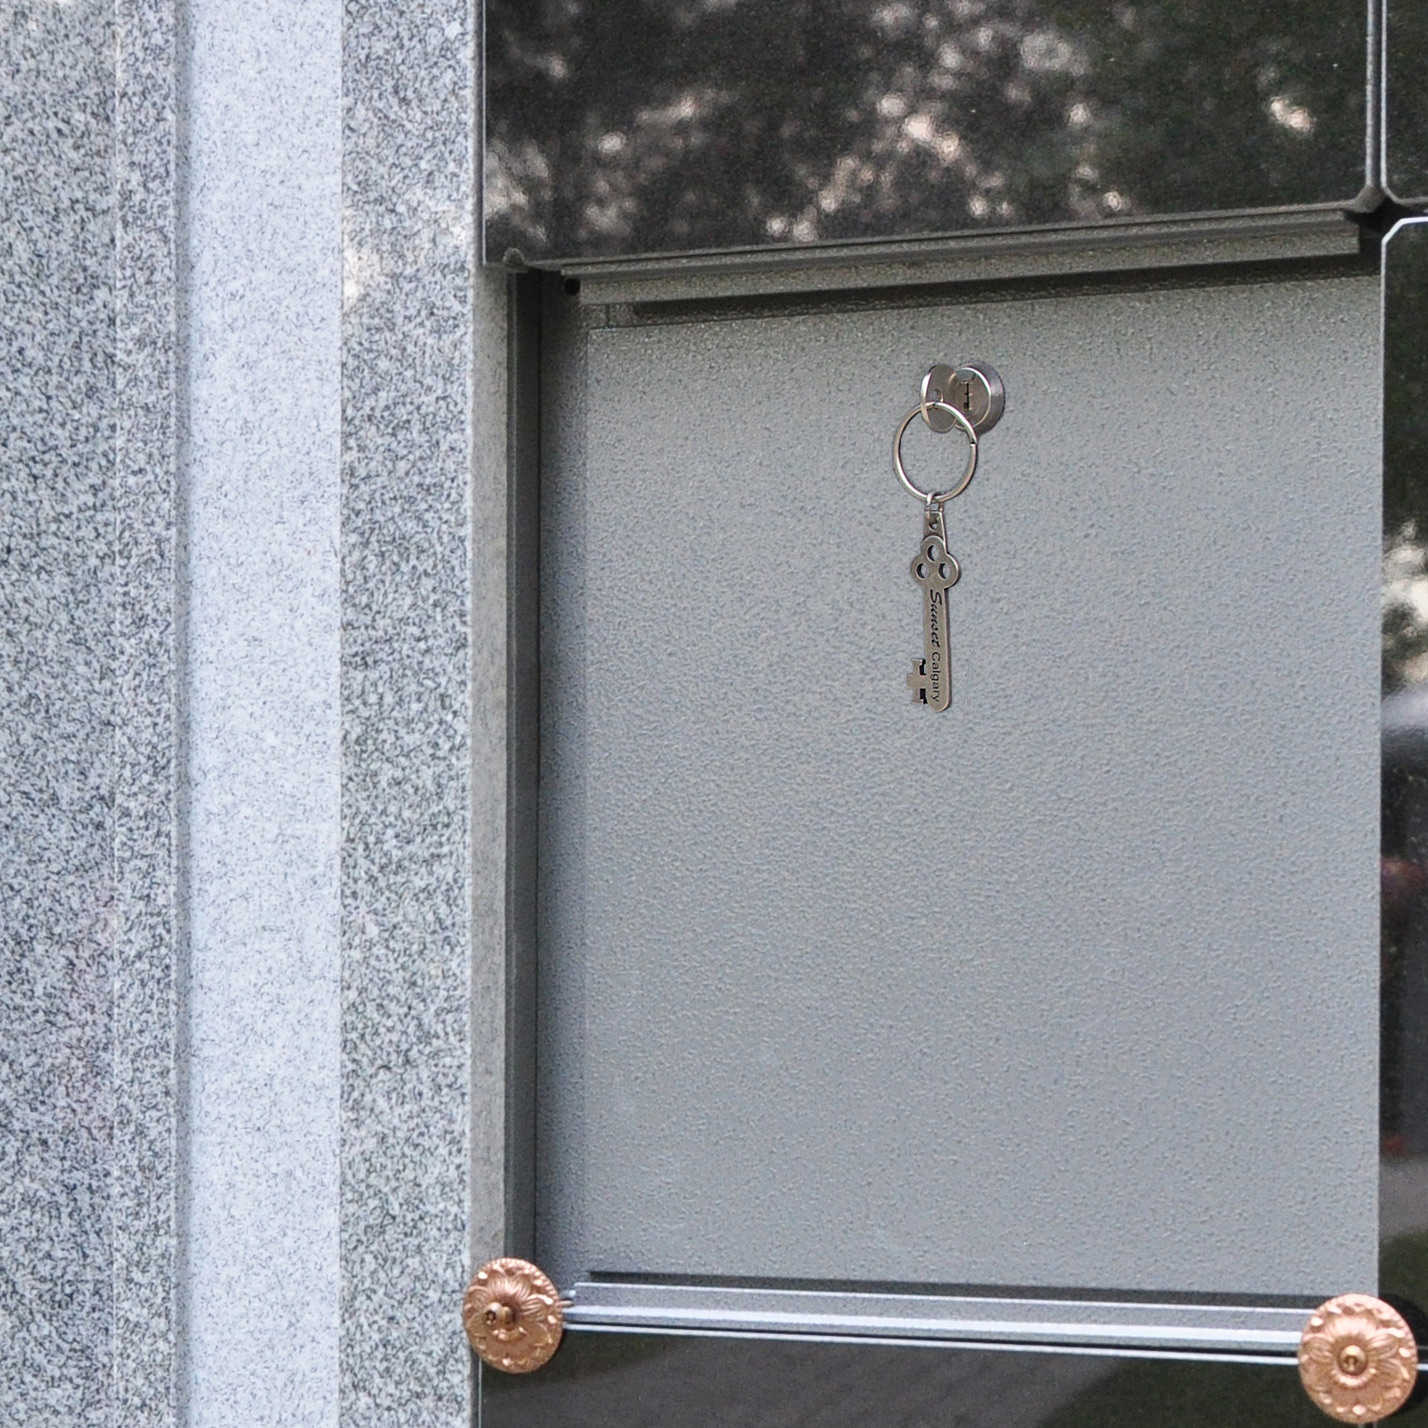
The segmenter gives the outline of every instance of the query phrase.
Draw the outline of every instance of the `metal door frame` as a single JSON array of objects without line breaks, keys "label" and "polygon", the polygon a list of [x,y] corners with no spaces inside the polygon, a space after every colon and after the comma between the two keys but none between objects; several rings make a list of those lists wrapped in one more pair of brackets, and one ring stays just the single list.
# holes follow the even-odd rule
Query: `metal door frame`
[{"label": "metal door frame", "polygon": [[[1313,274],[1329,279],[1375,271],[1380,234],[1337,212],[1217,223],[1212,235],[1202,225],[1156,224],[1156,234],[1034,249],[979,241],[977,253],[945,254],[910,285],[904,264],[860,264],[823,289],[825,269],[815,264],[776,274],[781,283],[770,291],[766,273],[709,268],[698,274],[651,272],[615,264],[563,274],[525,273],[508,278],[508,669],[507,936],[506,1253],[536,1258],[538,999],[537,915],[540,735],[540,512],[543,369],[549,378],[551,309],[604,304],[621,323],[702,321],[730,317],[905,305],[912,293],[925,300],[993,295],[1003,298],[1276,281]],[[1311,1299],[1236,1301],[1195,1296],[1124,1294],[1101,1298],[1014,1287],[988,1294],[935,1286],[699,1283],[620,1277],[559,1286],[572,1299],[565,1322],[580,1331],[788,1338],[805,1341],[992,1346],[1285,1365],[1294,1361]]]}]

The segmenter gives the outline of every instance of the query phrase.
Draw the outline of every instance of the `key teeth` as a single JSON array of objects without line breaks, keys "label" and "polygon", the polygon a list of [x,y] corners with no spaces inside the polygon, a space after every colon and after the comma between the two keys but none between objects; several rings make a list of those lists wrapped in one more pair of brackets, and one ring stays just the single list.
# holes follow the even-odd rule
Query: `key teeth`
[{"label": "key teeth", "polygon": [[927,686],[926,663],[925,659],[914,659],[914,670],[905,677],[908,688],[912,691],[914,702],[923,705],[929,704]]}]

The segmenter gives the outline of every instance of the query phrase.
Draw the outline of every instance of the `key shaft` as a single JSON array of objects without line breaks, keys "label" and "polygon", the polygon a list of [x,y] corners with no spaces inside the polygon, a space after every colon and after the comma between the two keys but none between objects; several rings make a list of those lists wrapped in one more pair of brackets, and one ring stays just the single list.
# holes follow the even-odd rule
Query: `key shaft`
[{"label": "key shaft", "polygon": [[946,593],[960,578],[960,565],[947,549],[939,515],[935,518],[929,513],[927,530],[909,569],[923,594],[924,653],[906,679],[915,701],[940,712],[948,708],[951,701],[951,685]]}]

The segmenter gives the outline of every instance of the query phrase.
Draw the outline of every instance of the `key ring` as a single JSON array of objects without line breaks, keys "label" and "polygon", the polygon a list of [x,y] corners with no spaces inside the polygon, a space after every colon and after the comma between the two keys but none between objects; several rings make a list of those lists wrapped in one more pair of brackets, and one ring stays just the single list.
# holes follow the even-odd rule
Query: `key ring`
[{"label": "key ring", "polygon": [[[904,488],[928,506],[941,505],[964,491],[974,476],[978,460],[978,436],[970,420],[957,408],[942,400],[920,402],[904,417],[896,431],[892,447],[894,470]],[[924,491],[915,485],[906,472],[901,453],[901,443],[908,428],[914,420],[931,409],[946,413],[969,440],[969,451],[967,464],[960,480],[955,486],[945,491]]]}]

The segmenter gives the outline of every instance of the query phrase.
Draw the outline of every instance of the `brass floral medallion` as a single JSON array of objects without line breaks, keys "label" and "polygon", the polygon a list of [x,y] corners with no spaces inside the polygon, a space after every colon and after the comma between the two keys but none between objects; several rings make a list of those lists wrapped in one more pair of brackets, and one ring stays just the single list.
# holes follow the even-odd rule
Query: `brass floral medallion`
[{"label": "brass floral medallion", "polygon": [[507,1373],[526,1373],[542,1367],[553,1356],[562,1338],[564,1301],[549,1278],[536,1266],[519,1258],[503,1257],[488,1262],[475,1274],[463,1300],[463,1323],[471,1346],[484,1363]]},{"label": "brass floral medallion", "polygon": [[1330,1299],[1313,1312],[1301,1338],[1298,1363],[1301,1379],[1311,1399],[1329,1416],[1346,1423],[1374,1423],[1391,1415],[1407,1401],[1417,1381],[1417,1346],[1407,1323],[1390,1305],[1368,1295],[1348,1294]]}]

